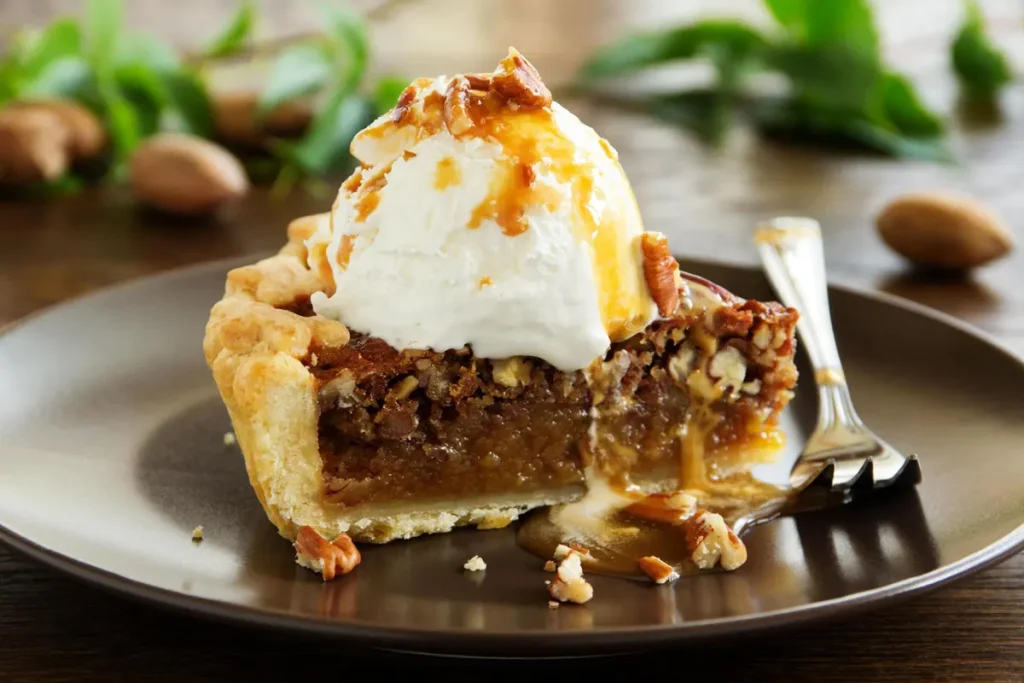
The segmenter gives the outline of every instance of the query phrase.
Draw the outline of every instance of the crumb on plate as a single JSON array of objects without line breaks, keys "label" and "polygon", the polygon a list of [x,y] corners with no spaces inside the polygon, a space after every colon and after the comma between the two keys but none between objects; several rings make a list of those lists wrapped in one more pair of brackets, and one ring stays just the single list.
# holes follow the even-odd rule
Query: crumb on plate
[{"label": "crumb on plate", "polygon": [[296,552],[296,562],[301,566],[321,574],[324,581],[332,580],[337,576],[349,573],[361,562],[361,555],[349,536],[344,533],[338,535],[333,541],[329,541],[308,525],[299,529],[296,540],[293,545]]},{"label": "crumb on plate", "polygon": [[487,566],[484,560],[479,555],[475,555],[468,560],[467,560],[463,566],[467,571],[481,571],[486,570]]},{"label": "crumb on plate", "polygon": [[556,557],[564,553],[564,557],[559,563],[554,581],[546,582],[550,596],[560,602],[571,602],[581,604],[589,601],[593,596],[593,588],[583,576],[581,558],[583,554],[574,549],[568,549],[568,553],[559,552],[567,546],[560,546],[556,551]]},{"label": "crumb on plate", "polygon": [[678,579],[679,575],[672,566],[655,556],[641,557],[638,561],[640,568],[651,580],[658,584],[671,583]]}]

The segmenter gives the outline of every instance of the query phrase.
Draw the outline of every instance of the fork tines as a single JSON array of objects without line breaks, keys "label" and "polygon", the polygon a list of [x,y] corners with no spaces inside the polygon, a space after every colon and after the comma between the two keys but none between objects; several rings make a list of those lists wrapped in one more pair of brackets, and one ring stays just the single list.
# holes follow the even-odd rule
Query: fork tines
[{"label": "fork tines", "polygon": [[910,487],[919,484],[922,479],[922,472],[917,454],[910,454],[895,475],[887,479],[875,481],[873,459],[867,459],[855,475],[847,481],[838,484],[834,481],[836,468],[835,459],[830,459],[821,470],[804,488],[821,487],[837,491],[848,491],[853,494],[864,493],[884,488]]}]

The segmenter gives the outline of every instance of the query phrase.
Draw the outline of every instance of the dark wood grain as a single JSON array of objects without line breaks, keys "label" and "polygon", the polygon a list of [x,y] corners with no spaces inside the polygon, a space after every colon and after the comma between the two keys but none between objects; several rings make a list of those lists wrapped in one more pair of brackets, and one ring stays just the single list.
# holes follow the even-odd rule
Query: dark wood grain
[{"label": "dark wood grain", "polygon": [[[944,167],[820,153],[758,142],[740,131],[722,150],[710,151],[669,127],[580,103],[566,103],[617,146],[650,229],[666,231],[679,254],[754,263],[749,229],[759,218],[786,213],[816,216],[825,226],[827,259],[833,279],[878,289],[937,308],[990,332],[1015,352],[1024,353],[1024,255],[1020,252],[964,281],[928,280],[909,271],[874,235],[871,218],[887,198],[909,189],[946,188],[972,193],[1003,214],[1019,238],[1024,230],[1024,89],[1016,88],[1005,97],[1003,121],[994,124],[958,119],[954,139],[963,164]],[[319,641],[295,640],[141,606],[77,583],[0,547],[0,681],[344,680],[365,664],[375,678],[395,674],[480,680],[495,675],[495,665],[374,653]],[[613,672],[621,680],[647,680],[661,669],[681,679],[697,661],[715,670],[715,681],[1023,681],[1024,670],[1024,555],[902,606],[830,625],[769,635],[725,648],[689,648],[641,658],[634,656],[595,661],[502,664],[500,671],[519,678],[551,677],[580,679]],[[123,191],[98,191],[51,204],[0,202],[0,326],[44,307],[106,285],[209,259],[277,248],[289,218],[325,209],[332,198],[297,194],[277,202],[261,189],[239,206],[215,219],[191,224],[137,210]],[[640,26],[688,13],[667,1],[473,3],[473,7],[446,0],[432,3],[451,35],[473,35],[473,40],[440,40],[421,31],[431,10],[417,6],[374,30],[384,63],[417,74],[485,69],[508,43],[514,43],[555,79],[570,74],[587,50],[628,25]],[[945,43],[957,18],[952,3],[939,9],[924,0],[885,2],[881,23],[893,58],[924,85],[927,98],[943,110],[954,110],[954,93],[945,62]],[[1024,35],[1017,5],[995,0],[984,6],[997,17],[997,38],[1019,58],[1024,54]],[[753,2],[727,2],[749,14]],[[556,30],[572,22],[575,32]]]}]

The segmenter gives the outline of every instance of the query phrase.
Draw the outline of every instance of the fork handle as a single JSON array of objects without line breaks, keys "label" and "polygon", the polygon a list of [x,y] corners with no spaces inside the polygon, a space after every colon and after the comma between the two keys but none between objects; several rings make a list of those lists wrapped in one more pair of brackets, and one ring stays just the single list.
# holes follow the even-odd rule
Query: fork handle
[{"label": "fork handle", "polygon": [[755,234],[755,241],[769,281],[783,303],[796,309],[800,315],[797,325],[797,331],[810,359],[820,393],[822,413],[819,419],[819,429],[827,429],[838,424],[850,426],[862,424],[853,407],[832,329],[821,230],[818,222],[810,218],[780,217],[760,224]]}]

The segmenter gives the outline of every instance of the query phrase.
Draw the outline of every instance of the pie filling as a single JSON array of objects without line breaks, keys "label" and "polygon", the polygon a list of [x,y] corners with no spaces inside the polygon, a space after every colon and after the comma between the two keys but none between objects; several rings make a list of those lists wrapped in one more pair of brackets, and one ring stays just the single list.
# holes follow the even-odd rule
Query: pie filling
[{"label": "pie filling", "polygon": [[565,373],[536,358],[522,358],[494,361],[477,358],[467,349],[444,352],[397,350],[377,338],[355,334],[349,344],[337,349],[313,349],[306,361],[318,384],[321,413],[319,428],[324,502],[349,508],[373,503],[453,501],[468,497],[543,492],[586,483],[588,472],[595,472],[624,491],[631,482],[644,482],[648,489],[699,487],[736,469],[738,453],[760,454],[781,443],[775,422],[796,380],[792,360],[792,313],[775,305],[736,301],[709,309],[699,307],[653,324],[627,341],[614,344],[603,361],[585,371]]}]

